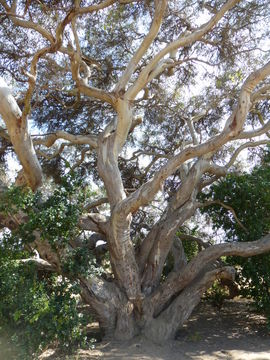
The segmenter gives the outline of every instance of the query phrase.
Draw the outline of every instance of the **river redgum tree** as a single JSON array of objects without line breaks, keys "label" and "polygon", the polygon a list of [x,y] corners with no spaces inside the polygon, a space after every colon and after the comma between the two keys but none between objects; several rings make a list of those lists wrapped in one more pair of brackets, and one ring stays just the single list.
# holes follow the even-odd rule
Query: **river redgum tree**
[{"label": "river redgum tree", "polygon": [[[105,333],[120,339],[131,338],[139,333],[158,342],[171,338],[189,316],[204,292],[217,279],[233,279],[233,267],[225,267],[217,260],[224,255],[253,256],[270,250],[270,234],[254,242],[209,245],[189,232],[188,224],[202,204],[198,195],[219,178],[239,168],[237,158],[243,149],[267,144],[270,126],[268,115],[270,89],[269,34],[267,23],[270,14],[268,0],[187,1],[145,0],[6,1],[0,0],[0,69],[2,76],[0,87],[0,112],[3,122],[1,129],[1,158],[4,163],[14,151],[22,167],[15,184],[36,191],[47,186],[46,191],[60,183],[65,164],[79,171],[86,187],[95,185],[74,228],[78,229],[65,245],[60,241],[52,246],[42,227],[36,224],[26,248],[30,253],[35,250],[39,255],[31,259],[39,266],[69,277],[63,265],[69,249],[81,249],[83,254],[91,253],[98,256],[97,262],[107,267],[98,274],[83,272],[77,275],[82,297],[93,309]],[[1,228],[13,232],[29,222],[29,216],[21,208],[17,213],[2,210],[0,217]],[[198,242],[201,251],[187,263],[182,244],[183,239]],[[55,223],[56,232],[65,216],[65,210]],[[218,203],[236,216],[229,204]],[[99,240],[103,240],[102,251],[98,251]],[[3,183],[1,189],[2,197],[7,190]]]}]

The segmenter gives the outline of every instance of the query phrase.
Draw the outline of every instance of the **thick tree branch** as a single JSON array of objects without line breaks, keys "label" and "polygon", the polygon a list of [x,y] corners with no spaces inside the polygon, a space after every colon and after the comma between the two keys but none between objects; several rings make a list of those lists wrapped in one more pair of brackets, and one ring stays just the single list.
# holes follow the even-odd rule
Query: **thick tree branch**
[{"label": "thick tree branch", "polygon": [[106,234],[108,230],[108,218],[103,215],[95,213],[89,213],[91,214],[82,215],[79,220],[79,226],[82,230],[86,230],[104,234]]},{"label": "thick tree branch", "polygon": [[188,284],[200,274],[207,265],[216,260],[222,256],[237,256],[246,257],[258,255],[270,251],[270,233],[264,237],[256,241],[250,242],[245,242],[241,243],[237,242],[221,244],[211,246],[203,251],[189,262],[184,270],[181,274],[171,274],[171,275],[152,296],[151,302],[155,309],[155,313],[159,313],[175,293],[178,293],[185,288],[187,284]]},{"label": "thick tree branch", "polygon": [[36,145],[42,145],[48,147],[48,148],[54,145],[54,144],[58,139],[62,139],[68,141],[73,144],[76,145],[88,145],[93,148],[97,148],[97,137],[94,135],[75,135],[68,133],[64,131],[58,131],[49,135],[44,138],[37,138],[33,140],[35,146]]},{"label": "thick tree branch", "polygon": [[148,291],[150,291],[156,286],[160,279],[161,273],[168,254],[171,248],[174,237],[177,230],[194,212],[196,208],[194,202],[197,192],[197,184],[198,186],[202,174],[211,167],[210,161],[203,159],[200,159],[193,165],[185,179],[169,202],[165,213],[166,215],[162,217],[160,222],[157,223],[144,240],[141,246],[139,261],[141,272],[144,268],[142,287]]},{"label": "thick tree branch", "polygon": [[152,322],[145,332],[147,337],[158,343],[163,343],[173,337],[176,331],[188,318],[195,307],[200,301],[203,294],[212,284],[217,279],[226,279],[233,280],[235,272],[232,267],[225,267],[213,270],[205,273],[189,286],[171,303],[169,307],[156,318]]},{"label": "thick tree branch", "polygon": [[237,139],[249,139],[262,135],[266,133],[270,130],[270,121],[267,122],[267,123],[260,128],[252,131],[241,132],[237,137]]},{"label": "thick tree branch", "polygon": [[89,211],[91,209],[104,204],[109,202],[107,197],[103,197],[103,198],[98,199],[91,202],[85,205],[84,209],[87,211]]},{"label": "thick tree branch", "polygon": [[6,125],[10,139],[14,147],[16,153],[23,167],[24,175],[27,185],[31,187],[35,191],[42,181],[42,171],[34,149],[31,138],[28,131],[27,123],[23,125],[22,122],[22,113],[15,99],[12,95],[10,90],[4,80],[0,78],[0,113]]},{"label": "thick tree branch", "polygon": [[77,52],[73,52],[68,56],[70,56],[71,66],[72,75],[73,79],[76,83],[76,86],[79,92],[84,94],[90,97],[93,97],[99,100],[106,102],[110,104],[111,104],[114,108],[116,99],[114,95],[108,92],[92,87],[88,85],[88,78],[90,74],[84,79],[81,77],[80,72],[80,67],[85,65],[87,69],[88,67],[83,61],[79,53]]},{"label": "thick tree branch", "polygon": [[[76,15],[80,15],[87,14],[104,9],[115,3],[117,3],[117,0],[105,0],[99,4],[91,5],[87,7],[77,8],[76,9]],[[122,3],[121,0],[120,3]]]},{"label": "thick tree branch", "polygon": [[261,88],[254,93],[251,98],[251,101],[253,104],[261,100],[268,99],[269,99],[270,95],[270,84],[266,85]]},{"label": "thick tree branch", "polygon": [[185,267],[187,263],[187,260],[184,248],[181,240],[179,236],[175,236],[170,252],[172,254],[174,261],[173,271],[178,273],[182,270],[181,269]]},{"label": "thick tree branch", "polygon": [[49,32],[38,24],[31,21],[25,20],[17,17],[15,11],[9,12],[9,10],[8,9],[6,15],[10,18],[14,25],[22,27],[27,29],[31,29],[34,30],[39,33],[43,37],[51,43],[55,42],[54,41],[54,38],[50,32]]},{"label": "thick tree branch", "polygon": [[18,263],[35,264],[38,270],[53,272],[57,271],[57,269],[47,261],[44,260],[40,258],[35,258],[34,256],[33,258],[23,259],[17,260]]},{"label": "thick tree branch", "polygon": [[130,317],[134,306],[127,300],[125,296],[114,283],[108,282],[103,279],[92,276],[91,278],[85,278],[80,275],[80,283],[82,291],[82,296],[85,301],[90,304],[92,308],[95,312],[99,321],[101,330],[106,330],[107,333],[116,332],[115,337],[117,335],[119,324],[124,319],[129,326],[127,326],[126,333],[121,335],[121,340],[123,340],[123,336],[128,338],[130,336],[129,332],[132,331],[134,319]]},{"label": "thick tree branch", "polygon": [[117,113],[117,119],[109,124],[99,138],[98,149],[98,170],[100,175],[104,182],[111,209],[110,228],[111,230],[107,237],[109,247],[112,267],[118,286],[124,290],[128,298],[136,307],[140,307],[141,299],[141,294],[139,274],[132,242],[130,238],[130,230],[131,216],[124,214],[118,212],[117,205],[120,202],[126,197],[120,171],[118,165],[118,156],[125,142],[132,125],[132,110],[128,102],[118,98],[115,105]]},{"label": "thick tree branch", "polygon": [[[213,172],[224,175],[224,168],[214,166],[211,162],[204,159],[200,159],[193,166],[189,172],[182,180],[182,184],[169,202],[165,217],[162,217],[160,221],[153,227],[142,243],[138,257],[138,262],[141,273],[145,266],[146,261],[155,242],[160,244],[158,248],[157,245],[153,251],[157,251],[161,246],[163,249],[162,243],[167,243],[167,252],[170,247],[170,239],[172,239],[173,234],[186,219],[186,215],[194,212],[197,205],[193,201],[191,196],[197,186],[199,190],[200,182],[200,178],[203,173],[207,171],[209,172]],[[168,224],[169,239],[160,229],[166,228]],[[172,227],[171,220],[176,215],[177,221]],[[190,207],[189,199],[191,199],[193,206]],[[175,215],[172,214],[174,209]],[[166,224],[164,227],[162,223]],[[195,197],[195,193],[193,197]]]},{"label": "thick tree branch", "polygon": [[240,138],[239,134],[245,121],[250,108],[250,97],[253,90],[256,86],[270,74],[270,62],[269,62],[261,68],[253,72],[245,81],[241,89],[237,106],[230,117],[229,117],[223,130],[220,134],[210,139],[204,143],[193,147],[188,147],[172,158],[155,174],[151,180],[144,184],[137,190],[119,204],[118,205],[119,209],[125,213],[134,212],[141,206],[148,204],[154,197],[161,187],[166,178],[172,174],[176,169],[186,161],[192,158],[202,156],[208,153],[213,153],[229,141]]},{"label": "thick tree branch", "polygon": [[181,233],[177,235],[181,240],[194,241],[201,247],[203,248],[207,248],[212,245],[209,244],[209,242],[206,242],[199,238],[188,234],[182,233]]},{"label": "thick tree branch", "polygon": [[157,35],[159,31],[165,11],[166,10],[167,2],[166,0],[156,0],[155,3],[156,8],[153,20],[149,31],[138,49],[135,53],[127,66],[125,71],[122,75],[117,84],[114,90],[117,94],[119,91],[124,90],[127,84],[135,70],[138,64],[141,59],[153,42]]},{"label": "thick tree branch", "polygon": [[186,122],[188,126],[191,136],[193,140],[193,145],[198,145],[199,143],[196,132],[195,133],[195,129],[191,120],[190,119],[186,119]]},{"label": "thick tree branch", "polygon": [[241,0],[230,0],[225,3],[217,13],[206,23],[201,26],[196,30],[188,34],[184,34],[174,41],[168,45],[155,56],[150,62],[141,72],[138,78],[132,86],[128,90],[125,96],[129,99],[133,100],[139,92],[145,87],[149,80],[149,76],[163,58],[168,54],[176,50],[181,47],[185,47],[190,45],[199,40],[213,28],[224,15],[228,11],[237,4]]}]

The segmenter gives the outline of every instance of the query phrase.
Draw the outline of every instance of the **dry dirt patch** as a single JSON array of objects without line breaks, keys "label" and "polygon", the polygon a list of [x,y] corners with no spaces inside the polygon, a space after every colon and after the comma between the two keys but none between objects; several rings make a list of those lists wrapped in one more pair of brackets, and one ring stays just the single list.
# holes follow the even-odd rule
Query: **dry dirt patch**
[{"label": "dry dirt patch", "polygon": [[[68,357],[68,360],[87,360],[91,359],[118,360],[122,359],[137,360],[270,360],[270,336],[266,329],[266,325],[265,318],[250,310],[250,303],[246,301],[241,300],[237,301],[226,301],[222,309],[218,310],[207,303],[202,303],[184,327],[178,334],[177,339],[173,341],[169,341],[165,346],[160,346],[152,343],[140,337],[132,341],[123,343],[115,342],[105,342],[98,344],[94,350],[79,350],[76,355]],[[42,359],[60,359],[51,353],[51,356],[43,356]]]}]

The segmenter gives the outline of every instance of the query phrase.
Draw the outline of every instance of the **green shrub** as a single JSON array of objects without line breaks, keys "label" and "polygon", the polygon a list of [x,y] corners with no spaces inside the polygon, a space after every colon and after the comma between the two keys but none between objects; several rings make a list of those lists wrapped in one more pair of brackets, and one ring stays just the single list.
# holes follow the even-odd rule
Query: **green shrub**
[{"label": "green shrub", "polygon": [[[214,226],[217,229],[224,228],[226,241],[237,241],[241,242],[257,240],[269,232],[270,228],[270,155],[269,149],[266,153],[260,166],[255,167],[251,173],[246,173],[240,176],[232,175],[228,176],[211,187],[208,193],[202,196],[203,199],[219,200],[231,206],[234,210],[243,226],[240,225],[228,210],[221,206],[215,205],[204,208],[203,212],[208,214],[211,218]],[[235,266],[238,270],[236,280],[239,286],[241,294],[246,297],[252,298],[257,309],[264,312],[267,317],[270,325],[270,253],[249,258],[237,257],[228,257],[226,260],[227,264]]]},{"label": "green shrub", "polygon": [[[20,210],[27,214],[28,221],[12,232],[7,231],[2,233],[0,239],[0,335],[9,339],[9,344],[17,349],[15,359],[23,358],[28,359],[35,353],[52,343],[63,349],[70,350],[77,344],[81,345],[87,340],[82,330],[87,319],[77,311],[76,296],[79,292],[79,286],[73,279],[74,271],[81,270],[84,264],[81,264],[83,254],[71,253],[68,257],[60,260],[65,264],[65,274],[71,279],[51,273],[38,271],[34,264],[19,262],[34,255],[30,252],[25,250],[33,240],[33,233],[36,229],[44,240],[49,242],[54,251],[63,250],[63,254],[67,253],[69,240],[79,235],[79,230],[77,226],[84,194],[78,191],[79,181],[74,174],[70,173],[63,178],[63,183],[56,188],[50,196],[44,196],[38,192],[34,194],[30,191],[26,191],[12,186],[1,200],[0,211],[15,215]],[[85,255],[84,263],[92,261]]]},{"label": "green shrub", "polygon": [[228,298],[228,292],[225,287],[221,284],[219,280],[216,280],[211,287],[211,288],[208,289],[205,296],[207,300],[211,302],[211,304],[219,309],[221,309],[222,306],[224,302],[224,300]]},{"label": "green shrub", "polygon": [[1,327],[0,334],[4,335],[9,334],[10,341],[10,345],[17,347],[20,357],[25,358],[53,343],[58,347],[70,351],[75,345],[82,344],[86,340],[83,330],[83,326],[86,320],[82,314],[78,313],[75,294],[78,294],[78,287],[63,277],[58,277],[54,275],[39,275],[33,264],[20,264],[17,260],[1,259],[0,266],[0,321]]}]

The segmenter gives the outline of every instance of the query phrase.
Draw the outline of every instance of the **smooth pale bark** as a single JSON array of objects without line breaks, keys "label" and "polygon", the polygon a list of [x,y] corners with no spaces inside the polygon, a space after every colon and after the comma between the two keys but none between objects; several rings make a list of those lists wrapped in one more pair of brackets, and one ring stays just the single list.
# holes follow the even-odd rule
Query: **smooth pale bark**
[{"label": "smooth pale bark", "polygon": [[147,84],[151,78],[151,72],[154,71],[160,64],[162,67],[162,59],[168,54],[180,48],[186,47],[191,45],[202,38],[206,34],[221,20],[225,13],[235,6],[241,0],[228,0],[221,8],[209,21],[193,31],[187,34],[184,34],[174,41],[170,43],[155,56],[140,73],[137,79],[133,85],[127,91],[126,95],[130,100],[134,100],[136,96]]},{"label": "smooth pale bark", "polygon": [[111,336],[114,334],[117,322],[117,308],[124,308],[126,301],[124,296],[115,285],[114,283],[107,282],[103,279],[92,276],[93,277],[86,278],[82,276],[79,276],[80,285],[81,289],[81,294],[85,302],[89,304],[92,308],[97,317],[101,328],[107,335]]},{"label": "smooth pale bark", "polygon": [[[175,234],[178,229],[185,221],[191,217],[196,209],[192,202],[188,202],[178,210],[171,214],[167,217],[158,225],[156,234],[150,251],[146,261],[145,261],[142,279],[142,287],[144,291],[149,294],[159,285],[160,280],[164,266],[164,264],[167,258],[168,254],[171,249]],[[144,249],[150,244],[145,243]]]},{"label": "smooth pale bark", "polygon": [[[107,233],[107,237],[111,263],[114,275],[119,287],[124,290],[128,298],[136,307],[140,308],[142,296],[140,286],[139,273],[132,242],[130,236],[130,231],[131,215],[122,213],[118,211],[118,203],[122,201],[126,196],[120,172],[118,166],[118,156],[125,142],[132,124],[132,113],[128,102],[119,99],[115,106],[117,110],[117,123],[111,129],[107,127],[99,139],[98,156],[98,167],[99,173],[104,183],[111,209],[110,227]],[[121,315],[124,319],[127,317]]]},{"label": "smooth pale bark", "polygon": [[34,145],[42,145],[48,147],[49,147],[53,146],[55,142],[59,139],[67,140],[68,141],[73,144],[82,145],[86,144],[95,149],[97,146],[97,137],[93,135],[76,135],[70,134],[64,131],[58,131],[53,134],[51,134],[45,137],[35,138],[34,143]]},{"label": "smooth pale bark", "polygon": [[178,154],[170,159],[165,165],[161,167],[151,180],[144,184],[138,189],[126,198],[118,205],[124,213],[136,212],[140,207],[150,203],[161,188],[166,178],[173,174],[175,170],[188,160],[194,158],[214,153],[224,145],[234,139],[238,139],[251,106],[251,95],[256,86],[270,74],[270,61],[263,66],[249,75],[241,89],[237,105],[234,111],[229,117],[223,130],[220,134],[199,145],[186,148]]},{"label": "smooth pale bark", "polygon": [[201,158],[194,164],[174,195],[168,203],[168,207],[166,210],[166,215],[162,219],[153,229],[145,239],[141,247],[140,255],[140,267],[144,268],[142,284],[144,289],[148,289],[149,292],[158,285],[167,256],[171,248],[174,238],[176,232],[181,225],[194,214],[196,207],[194,201],[197,194],[197,186],[203,173],[209,169],[211,169],[211,164],[208,160]]},{"label": "smooth pale bark", "polygon": [[109,220],[106,216],[100,214],[92,213],[88,213],[90,214],[85,214],[80,217],[78,225],[80,229],[99,233],[106,234],[108,228],[108,224]]},{"label": "smooth pale bark", "polygon": [[5,122],[10,139],[14,147],[14,149],[22,166],[24,171],[24,175],[27,185],[36,190],[42,181],[42,171],[34,149],[33,144],[28,129],[27,121],[22,121],[22,113],[16,101],[7,85],[3,79],[0,79],[0,114]]},{"label": "smooth pale bark", "polygon": [[187,260],[182,242],[179,237],[175,237],[171,249],[171,253],[173,257],[174,260],[174,264],[173,271],[178,273],[186,266],[187,262]]},{"label": "smooth pale bark", "polygon": [[27,259],[23,259],[17,260],[17,263],[26,264],[33,264],[39,269],[37,270],[52,272],[56,271],[56,270],[49,262],[44,260],[40,258],[29,258]]},{"label": "smooth pale bark", "polygon": [[156,37],[159,31],[166,8],[167,4],[167,0],[156,0],[155,3],[156,7],[154,17],[150,29],[148,33],[145,37],[142,43],[135,53],[127,66],[125,71],[121,77],[115,89],[115,93],[116,92],[124,91],[125,87],[130,79],[136,68],[139,62],[150,46]]},{"label": "smooth pale bark", "polygon": [[[224,175],[245,145],[241,146],[226,166],[220,167],[211,164],[210,158],[230,141],[257,136],[269,130],[269,124],[263,125],[261,129],[250,132],[241,132],[252,105],[269,90],[263,87],[252,94],[261,81],[270,74],[270,62],[251,74],[243,84],[236,107],[229,117],[223,130],[215,136],[200,144],[191,121],[188,124],[193,145],[185,148],[170,157],[162,154],[156,154],[168,160],[154,175],[151,179],[127,197],[118,164],[118,158],[129,134],[137,120],[133,118],[132,106],[137,94],[159,75],[171,66],[175,66],[174,60],[166,58],[171,51],[190,46],[208,34],[227,12],[241,0],[227,0],[208,22],[188,33],[182,34],[155,54],[149,62],[139,71],[138,64],[144,61],[144,56],[158,34],[166,8],[167,0],[155,1],[155,11],[150,30],[132,56],[130,61],[112,92],[90,86],[90,72],[83,58],[75,20],[79,16],[104,9],[114,4],[127,4],[133,0],[105,0],[93,5],[80,7],[80,1],[76,1],[73,7],[57,25],[53,35],[32,21],[26,21],[22,15],[16,16],[16,0],[11,7],[2,0],[0,1],[14,25],[34,30],[46,40],[47,46],[37,52],[32,59],[28,86],[23,114],[5,84],[0,89],[0,112],[6,124],[9,136],[23,168],[27,184],[35,190],[41,182],[42,174],[27,128],[27,117],[30,111],[30,104],[37,77],[37,63],[42,56],[59,51],[69,56],[71,64],[70,68],[77,92],[87,96],[109,104],[115,113],[115,122],[108,124],[104,131],[97,136],[74,135],[59,131],[44,138],[37,138],[34,144],[50,147],[59,139],[64,139],[73,144],[88,145],[97,152],[98,172],[104,183],[107,200],[110,206],[110,215],[107,217],[100,214],[84,214],[79,220],[78,228],[93,232],[107,241],[112,269],[111,282],[95,277],[87,278],[79,275],[82,296],[95,312],[104,331],[120,339],[130,338],[140,332],[154,340],[160,342],[173,337],[178,327],[186,320],[208,286],[217,278],[232,278],[231,269],[217,269],[209,271],[208,266],[222,255],[252,256],[270,250],[270,235],[256,242],[241,244],[226,244],[207,247],[187,265],[181,248],[177,249],[182,261],[175,260],[175,265],[167,280],[160,284],[163,268],[169,252],[173,250],[172,246],[177,229],[192,215],[198,206],[196,199],[198,191],[206,185],[205,175],[213,174],[218,177]],[[165,180],[177,170],[181,173],[181,184],[168,203],[168,207],[159,221],[144,239],[136,257],[131,232],[132,214],[145,205],[150,204],[162,187]],[[64,253],[53,251],[47,240],[41,240],[40,234],[36,231],[34,243],[28,245],[36,249],[44,260],[51,265],[59,274],[62,270],[61,262],[64,258]],[[8,214],[0,214],[0,226],[15,230],[19,224],[28,221],[24,213],[15,217]],[[71,23],[76,46],[68,49],[62,45],[64,30]],[[85,250],[93,251],[95,244],[94,235],[89,243],[83,245]],[[71,239],[70,246],[81,246],[80,242]],[[189,168],[186,164],[188,160],[193,160],[193,166]],[[89,204],[88,209],[103,202]],[[131,78],[133,82],[126,91]],[[79,72],[83,68],[86,72]],[[136,71],[140,72],[136,78]]]}]

